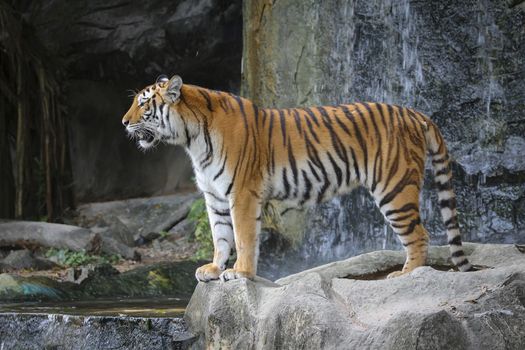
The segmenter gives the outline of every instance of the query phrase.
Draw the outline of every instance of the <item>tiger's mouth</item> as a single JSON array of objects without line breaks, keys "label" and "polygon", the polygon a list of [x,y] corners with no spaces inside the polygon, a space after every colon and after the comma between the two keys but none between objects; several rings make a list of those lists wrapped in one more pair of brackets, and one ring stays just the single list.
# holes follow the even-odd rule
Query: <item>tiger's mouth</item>
[{"label": "tiger's mouth", "polygon": [[147,143],[151,143],[154,141],[155,137],[152,133],[148,132],[141,131],[137,131],[136,134],[137,139],[140,143],[142,141]]},{"label": "tiger's mouth", "polygon": [[128,127],[127,129],[129,135],[132,139],[136,140],[138,147],[144,150],[153,147],[156,143],[157,139],[156,134],[152,131],[148,129],[142,128],[133,129]]}]

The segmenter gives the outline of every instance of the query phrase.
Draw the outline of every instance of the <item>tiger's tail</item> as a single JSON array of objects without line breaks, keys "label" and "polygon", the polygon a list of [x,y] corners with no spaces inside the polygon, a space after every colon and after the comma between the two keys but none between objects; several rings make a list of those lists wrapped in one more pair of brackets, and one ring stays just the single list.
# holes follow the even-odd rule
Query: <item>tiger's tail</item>
[{"label": "tiger's tail", "polygon": [[434,180],[437,188],[439,204],[442,217],[447,233],[447,238],[451,253],[452,262],[457,266],[460,271],[468,271],[474,269],[464,254],[457,215],[455,194],[452,185],[452,174],[449,154],[442,135],[436,125],[429,120],[427,122],[426,140],[429,153],[431,157],[434,173]]}]

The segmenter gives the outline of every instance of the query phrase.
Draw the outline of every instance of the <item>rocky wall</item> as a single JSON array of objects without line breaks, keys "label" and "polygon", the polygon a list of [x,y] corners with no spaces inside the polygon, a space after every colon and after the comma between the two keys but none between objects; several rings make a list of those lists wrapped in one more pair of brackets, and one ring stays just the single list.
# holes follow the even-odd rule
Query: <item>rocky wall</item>
[{"label": "rocky wall", "polygon": [[[265,1],[249,0],[244,2],[243,93],[262,106],[288,107],[363,101],[387,102],[413,107],[429,115],[441,128],[454,159],[455,185],[463,237],[465,241],[510,243],[525,241],[525,7],[524,1],[482,0],[455,1],[451,0],[416,1],[354,0],[291,0]],[[283,244],[283,239],[265,234],[266,246],[273,248],[271,255],[262,250],[264,273],[280,275],[324,262],[343,258],[371,250],[401,247],[393,232],[385,226],[383,219],[365,190],[360,191],[310,209],[306,215],[289,214],[301,217],[299,226],[284,228],[303,237],[295,248]],[[422,215],[433,244],[446,244],[446,236],[440,217],[435,194],[429,180],[421,197]],[[283,217],[283,222],[298,221]],[[281,266],[274,274],[275,266]],[[296,261],[290,258],[295,253]]]},{"label": "rocky wall", "polygon": [[15,2],[18,8],[35,30],[43,45],[56,56],[56,65],[64,77],[63,86],[67,94],[72,164],[76,199],[81,202],[164,194],[191,183],[192,172],[190,163],[181,148],[161,147],[144,155],[127,137],[121,124],[121,118],[130,106],[132,93],[154,82],[160,74],[178,74],[187,82],[212,88],[238,92],[240,84],[240,71],[242,47],[242,30],[241,1],[199,0],[155,0],[144,2],[133,2],[122,0],[101,0],[75,2],[60,0],[41,2]]}]

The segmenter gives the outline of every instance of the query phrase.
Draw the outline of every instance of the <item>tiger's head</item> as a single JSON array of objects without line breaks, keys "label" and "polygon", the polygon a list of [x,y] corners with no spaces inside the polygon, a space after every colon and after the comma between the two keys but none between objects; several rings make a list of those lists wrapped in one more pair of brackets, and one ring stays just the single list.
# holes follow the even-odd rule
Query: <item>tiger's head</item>
[{"label": "tiger's head", "polygon": [[129,110],[122,119],[122,122],[125,127],[127,132],[132,139],[136,140],[139,147],[144,150],[148,149],[156,145],[160,142],[165,142],[173,144],[180,144],[184,142],[184,134],[179,131],[184,130],[184,126],[179,114],[177,106],[180,101],[182,83],[182,79],[176,75],[169,79],[165,76],[161,76],[157,79],[156,83],[145,88],[136,95]]}]

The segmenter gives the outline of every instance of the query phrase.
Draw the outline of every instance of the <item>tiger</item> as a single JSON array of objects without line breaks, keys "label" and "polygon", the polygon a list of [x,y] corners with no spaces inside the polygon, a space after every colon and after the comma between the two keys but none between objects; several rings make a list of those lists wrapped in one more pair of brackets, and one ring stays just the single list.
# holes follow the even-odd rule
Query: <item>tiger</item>
[{"label": "tiger", "polygon": [[[142,150],[148,150],[161,143],[183,146],[191,159],[197,185],[204,197],[212,234],[214,249],[212,262],[199,267],[195,272],[196,280],[204,282],[219,279],[223,282],[243,278],[252,279],[256,276],[263,205],[270,200],[282,201],[288,207],[303,207],[323,202],[337,195],[343,195],[362,185],[368,190],[386,221],[397,235],[407,254],[402,270],[389,273],[388,278],[404,275],[425,264],[428,252],[429,236],[421,221],[419,197],[424,177],[426,156],[431,157],[441,214],[446,230],[452,261],[461,272],[474,269],[463,252],[456,207],[456,200],[452,185],[451,159],[440,130],[427,116],[413,109],[392,104],[365,102],[329,106],[286,108],[261,108],[249,100],[230,93],[217,91],[183,83],[181,78],[176,75],[169,79],[164,75],[137,94],[122,121],[127,132]],[[233,267],[225,268],[234,248],[237,256]]]}]

